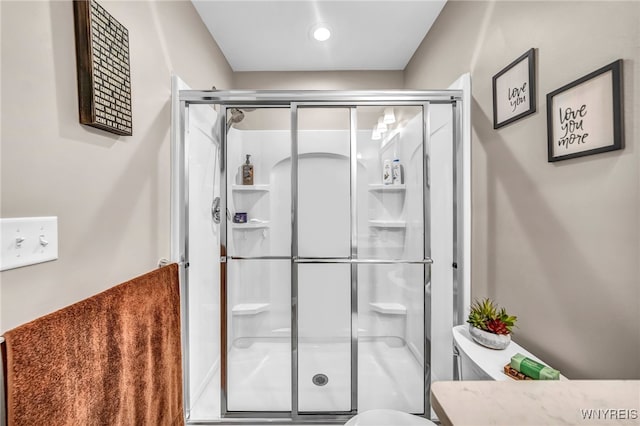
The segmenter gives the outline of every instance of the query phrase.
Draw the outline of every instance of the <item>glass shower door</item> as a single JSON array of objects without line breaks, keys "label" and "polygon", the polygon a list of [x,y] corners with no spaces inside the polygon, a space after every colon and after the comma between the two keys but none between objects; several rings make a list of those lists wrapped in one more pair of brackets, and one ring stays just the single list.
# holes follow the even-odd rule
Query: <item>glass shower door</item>
[{"label": "glass shower door", "polygon": [[226,248],[226,263],[224,270],[225,325],[223,369],[226,373],[222,380],[225,413],[226,417],[251,412],[289,412],[291,408],[291,297],[290,289],[291,255],[291,148],[290,113],[288,108],[228,108],[225,148],[223,157],[225,161],[223,186],[226,192],[221,210],[227,212],[223,227],[222,241]]},{"label": "glass shower door", "polygon": [[[386,123],[386,131],[378,130],[390,106],[340,106],[294,105],[290,108],[260,108],[243,111],[244,117],[228,129],[223,150],[226,223],[222,237],[226,251],[223,292],[225,301],[223,403],[225,417],[245,416],[249,413],[290,413],[295,417],[317,414],[332,416],[349,415],[369,409],[386,408],[421,414],[425,413],[426,374],[429,370],[426,336],[429,248],[427,240],[429,185],[426,172],[428,149],[424,141],[424,105],[394,106],[395,123]],[[243,182],[247,165],[252,166],[253,182]]]},{"label": "glass shower door", "polygon": [[351,227],[351,199],[350,110],[346,108],[305,108],[297,108],[297,231],[294,242],[294,288],[297,305],[294,312],[297,328],[297,338],[294,342],[294,360],[297,376],[297,407],[298,413],[323,412],[350,412],[352,408],[352,393],[351,266],[348,262],[352,250]]},{"label": "glass shower door", "polygon": [[[461,104],[459,92],[308,92],[196,91],[181,89],[172,118],[175,136],[172,140],[172,259],[180,263],[182,307],[185,417],[192,422],[290,420],[296,423],[337,422],[369,409],[395,409],[429,417],[429,383],[452,377],[451,334],[452,318],[461,318],[467,288],[459,281],[467,263],[459,257],[466,237],[462,211],[466,197],[458,186],[464,176],[461,154]],[[242,182],[247,153],[253,170],[253,183]],[[393,182],[393,161],[400,163],[400,181]],[[388,121],[387,112],[393,112],[395,122]],[[384,173],[389,161],[392,173]]]},{"label": "glass shower door", "polygon": [[425,411],[425,281],[427,268],[428,249],[425,245],[425,196],[430,189],[424,185],[426,157],[424,139],[423,106],[357,106],[356,155],[359,163],[357,179],[357,257],[359,262],[357,268],[358,328],[358,411],[385,408],[420,414]]},{"label": "glass shower door", "polygon": [[[426,302],[425,291],[429,268],[429,248],[425,242],[426,201],[429,188],[425,184],[427,156],[424,140],[424,105],[408,106],[367,106],[337,107],[303,106],[295,108],[297,149],[294,171],[297,199],[295,203],[293,291],[295,328],[293,341],[294,385],[298,413],[351,413],[378,408],[386,408],[421,414],[425,412],[426,353]],[[394,115],[394,122],[385,122],[385,113]]]}]

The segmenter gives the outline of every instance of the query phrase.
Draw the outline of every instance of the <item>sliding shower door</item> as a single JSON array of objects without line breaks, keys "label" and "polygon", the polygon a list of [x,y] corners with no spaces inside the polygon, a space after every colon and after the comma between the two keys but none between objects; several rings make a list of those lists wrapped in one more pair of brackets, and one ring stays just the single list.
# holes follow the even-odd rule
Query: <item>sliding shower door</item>
[{"label": "sliding shower door", "polygon": [[220,212],[222,329],[221,350],[221,417],[246,417],[345,418],[364,410],[386,408],[422,415],[429,415],[427,399],[430,368],[429,318],[430,258],[430,216],[429,147],[425,137],[429,103],[389,104],[344,104],[291,102],[288,106],[223,106],[217,126],[222,135]]},{"label": "sliding shower door", "polygon": [[417,414],[425,413],[425,385],[428,368],[425,333],[425,288],[429,267],[429,248],[425,239],[428,190],[424,183],[427,159],[424,132],[425,105],[403,106],[365,106],[333,107],[298,105],[293,107],[295,160],[294,165],[294,214],[292,296],[294,301],[293,326],[294,410],[301,415],[314,413],[343,414],[378,408],[396,409]]},{"label": "sliding shower door", "polygon": [[358,344],[358,411],[380,408],[392,409],[418,414],[425,413],[425,374],[428,370],[425,348],[425,286],[428,276],[430,251],[426,241],[429,187],[424,184],[428,158],[424,135],[426,106],[387,105],[383,106],[357,106],[356,111],[355,153],[358,166],[356,176],[356,205],[357,269],[353,278],[357,280]]},{"label": "sliding shower door", "polygon": [[227,212],[223,225],[222,241],[226,251],[223,285],[225,308],[224,312],[223,369],[226,373],[222,380],[223,409],[228,413],[271,412],[291,412],[291,152],[290,112],[288,108],[228,108],[226,112],[224,163],[222,212]]},{"label": "sliding shower door", "polygon": [[351,217],[351,153],[350,108],[312,108],[302,107],[293,109],[297,120],[297,163],[294,169],[297,182],[297,199],[294,219],[297,226],[294,236],[294,298],[298,300],[294,318],[297,327],[294,344],[294,364],[297,380],[297,411],[301,413],[324,412],[351,413],[353,388],[352,380],[354,347],[352,343],[352,269],[349,263],[354,247]]},{"label": "sliding shower door", "polygon": [[451,327],[461,316],[463,287],[461,282],[464,199],[457,185],[462,181],[460,91],[425,92],[421,91],[339,92],[309,91],[195,91],[183,89],[174,105],[173,123],[180,123],[172,140],[172,259],[180,264],[181,282],[185,416],[187,423],[230,421],[264,423],[275,419],[314,423],[345,421],[354,414],[373,409],[394,409],[431,418],[428,387],[433,380],[447,380],[452,374]]}]

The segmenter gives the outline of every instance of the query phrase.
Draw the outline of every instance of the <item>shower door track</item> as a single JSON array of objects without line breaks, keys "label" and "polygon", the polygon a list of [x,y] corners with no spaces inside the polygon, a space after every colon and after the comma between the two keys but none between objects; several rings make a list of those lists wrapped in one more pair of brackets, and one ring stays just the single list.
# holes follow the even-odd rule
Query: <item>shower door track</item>
[{"label": "shower door track", "polygon": [[293,258],[293,263],[334,263],[357,264],[432,264],[433,260],[429,258],[418,260],[407,260],[385,259],[367,259],[329,258]]},{"label": "shower door track", "polygon": [[264,256],[250,257],[228,256],[220,256],[220,262],[225,263],[229,260],[291,260],[295,263],[321,263],[366,264],[432,264],[433,260],[429,258],[418,260],[377,259],[360,259],[338,258],[305,258],[285,256]]},{"label": "shower door track", "polygon": [[[297,337],[297,275],[295,265],[321,263],[350,264],[352,269],[352,348],[357,349],[357,299],[353,296],[357,289],[356,271],[359,264],[421,264],[425,266],[425,287],[432,261],[426,237],[424,238],[425,256],[421,259],[357,259],[357,242],[355,210],[356,161],[355,148],[355,109],[359,106],[423,106],[422,150],[424,182],[427,174],[425,145],[430,135],[428,108],[430,104],[453,104],[455,123],[459,124],[460,105],[462,100],[462,90],[428,91],[253,91],[214,91],[182,90],[180,94],[181,145],[185,150],[188,116],[188,105],[193,104],[216,104],[221,106],[221,127],[220,178],[221,211],[227,212],[226,146],[227,142],[226,125],[228,109],[248,107],[291,108],[291,164],[292,186],[291,201],[292,215],[291,256],[267,256],[247,257],[226,255],[227,239],[226,226],[220,226],[221,295],[226,295],[227,275],[225,264],[230,260],[291,260],[292,304],[291,308],[292,320],[291,336],[292,344],[292,411],[227,411],[226,354],[226,298],[221,300],[221,372],[222,376],[221,397],[221,419],[217,421],[194,422],[189,420],[189,410],[185,403],[185,417],[188,424],[247,424],[262,420],[271,424],[290,424],[298,422],[344,422],[357,413],[357,388],[351,387],[352,411],[299,412],[297,404],[297,351],[294,347]],[[351,114],[351,209],[352,249],[350,258],[310,258],[297,256],[297,111],[298,107],[348,107]],[[182,226],[179,233],[183,296],[187,294],[189,277],[188,240],[188,197],[185,190],[189,183],[183,172],[188,172],[188,158],[183,152],[179,159],[179,169],[183,171],[178,191],[185,203],[180,212]],[[424,417],[429,418],[431,409],[428,396],[430,387],[430,344],[427,340],[425,328],[423,370],[424,374]],[[185,313],[188,308],[183,300],[183,367],[186,379],[183,384],[185,399],[189,396],[189,367],[188,328]],[[427,208],[427,189],[425,184],[423,195],[424,235],[428,233]],[[357,352],[352,352],[352,385],[357,386]],[[423,311],[425,327],[431,322],[426,316],[426,301],[425,297]],[[456,146],[460,136],[460,132],[453,132]]]}]

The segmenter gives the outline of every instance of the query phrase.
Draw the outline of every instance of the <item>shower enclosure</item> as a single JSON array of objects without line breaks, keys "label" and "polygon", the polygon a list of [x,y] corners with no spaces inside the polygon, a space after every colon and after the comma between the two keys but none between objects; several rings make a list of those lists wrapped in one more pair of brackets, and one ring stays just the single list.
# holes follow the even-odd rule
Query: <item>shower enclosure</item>
[{"label": "shower enclosure", "polygon": [[[457,279],[462,265],[456,253],[461,230],[459,224],[460,202],[455,183],[462,177],[456,150],[460,129],[460,91],[311,92],[299,91],[194,91],[182,86],[175,104],[174,123],[178,125],[173,146],[172,257],[181,264],[185,414],[188,422],[215,422],[282,418],[297,421],[342,420],[367,409],[390,408],[431,418],[428,394],[432,380],[451,378],[452,365],[450,340],[442,337],[458,319],[463,284]],[[252,181],[242,180],[248,154],[253,171]]]}]

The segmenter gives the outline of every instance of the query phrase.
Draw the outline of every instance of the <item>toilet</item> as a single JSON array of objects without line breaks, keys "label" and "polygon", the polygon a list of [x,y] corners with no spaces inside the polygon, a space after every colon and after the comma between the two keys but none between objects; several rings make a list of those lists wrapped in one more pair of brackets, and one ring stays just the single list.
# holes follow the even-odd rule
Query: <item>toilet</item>
[{"label": "toilet", "polygon": [[[498,381],[515,380],[504,374],[504,366],[510,362],[512,356],[518,353],[543,364],[549,365],[512,340],[507,348],[503,350],[496,350],[487,348],[475,342],[469,333],[468,324],[453,327],[454,353],[456,360],[456,380],[491,380]],[[350,419],[344,426],[419,426],[436,425],[431,421],[427,419],[399,411],[386,409],[376,409],[363,412]],[[568,380],[565,376],[560,375],[560,380]]]},{"label": "toilet", "polygon": [[435,426],[436,424],[427,419],[396,410],[384,409],[375,409],[373,410],[365,411],[351,418],[344,426],[428,426],[430,425]]},{"label": "toilet", "polygon": [[[517,353],[544,364],[549,365],[537,357],[512,340],[507,348],[503,350],[496,350],[484,347],[474,341],[469,332],[468,324],[453,326],[454,353],[456,360],[457,380],[493,380],[498,381],[515,380],[504,374],[504,366],[510,363],[511,357]],[[560,374],[560,380],[566,380],[568,379]]]}]

